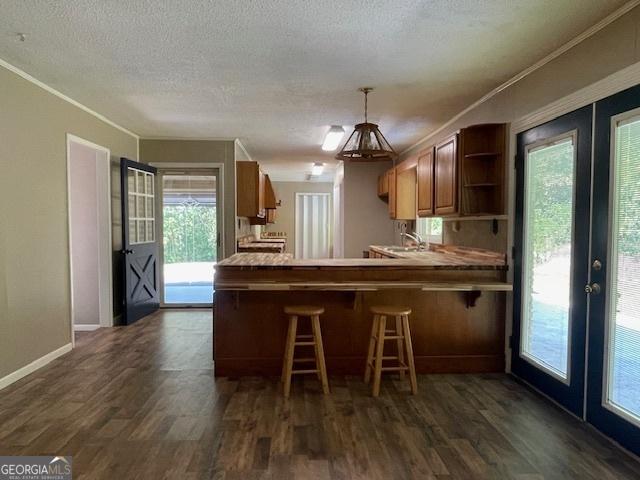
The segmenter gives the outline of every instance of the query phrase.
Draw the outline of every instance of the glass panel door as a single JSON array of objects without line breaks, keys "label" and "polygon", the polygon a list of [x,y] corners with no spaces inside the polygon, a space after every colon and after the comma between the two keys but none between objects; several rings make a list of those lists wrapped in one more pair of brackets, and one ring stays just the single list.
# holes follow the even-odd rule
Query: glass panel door
[{"label": "glass panel door", "polygon": [[213,300],[213,283],[215,267],[218,256],[217,188],[216,175],[212,174],[178,173],[163,172],[162,178],[163,284],[164,304],[173,306],[211,304]]},{"label": "glass panel door", "polygon": [[596,104],[596,122],[593,221],[590,297],[588,404],[587,417],[590,422],[636,454],[640,454],[640,86],[602,100]]},{"label": "glass panel door", "polygon": [[518,135],[516,203],[516,219],[514,269],[514,329],[512,337],[512,371],[578,415],[583,413],[584,361],[586,322],[586,297],[583,287],[586,281],[588,254],[592,107],[586,107]]}]

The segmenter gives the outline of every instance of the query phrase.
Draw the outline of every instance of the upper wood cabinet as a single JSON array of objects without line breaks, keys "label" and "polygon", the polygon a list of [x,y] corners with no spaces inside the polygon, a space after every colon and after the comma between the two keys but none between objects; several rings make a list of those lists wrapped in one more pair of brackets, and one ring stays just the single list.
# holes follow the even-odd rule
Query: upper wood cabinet
[{"label": "upper wood cabinet", "polygon": [[504,214],[505,206],[505,182],[506,124],[481,124],[463,128],[460,133],[459,149],[460,175],[460,202],[459,207],[460,215],[499,215]]},{"label": "upper wood cabinet", "polygon": [[430,147],[419,152],[417,162],[417,214],[421,217],[429,216],[433,215],[434,211],[434,147]]},{"label": "upper wood cabinet", "polygon": [[435,146],[434,159],[434,215],[449,215],[457,213],[458,192],[457,187],[457,165],[458,153],[457,149],[458,139],[458,135],[454,134]]},{"label": "upper wood cabinet", "polygon": [[257,217],[262,218],[266,216],[265,203],[265,176],[261,171],[257,162],[251,161],[236,162],[237,192],[237,215],[243,217]]},{"label": "upper wood cabinet", "polygon": [[408,159],[399,164],[387,172],[388,184],[389,217],[393,219],[413,220],[416,216],[416,159]]},{"label": "upper wood cabinet", "polygon": [[268,175],[264,174],[264,205],[265,209],[270,210],[276,210],[276,199],[272,184]]},{"label": "upper wood cabinet", "polygon": [[411,156],[379,177],[377,192],[381,198],[388,198],[389,214],[392,219],[414,219],[417,213],[419,217],[460,215],[469,216],[502,215],[505,209],[505,180],[506,124],[481,124],[464,128],[440,142],[434,147],[426,148]]},{"label": "upper wood cabinet", "polygon": [[414,220],[416,217],[416,195],[417,185],[416,176],[417,158],[413,157],[402,162],[395,167],[396,175],[395,200],[396,201],[395,212],[395,219],[402,220]]},{"label": "upper wood cabinet", "polygon": [[389,194],[389,171],[386,171],[378,177],[378,186],[377,193],[379,197],[387,197]]},{"label": "upper wood cabinet", "polygon": [[389,200],[388,205],[388,209],[390,218],[395,219],[396,217],[396,170],[397,169],[393,168],[388,171],[387,170],[388,192],[388,198]]}]

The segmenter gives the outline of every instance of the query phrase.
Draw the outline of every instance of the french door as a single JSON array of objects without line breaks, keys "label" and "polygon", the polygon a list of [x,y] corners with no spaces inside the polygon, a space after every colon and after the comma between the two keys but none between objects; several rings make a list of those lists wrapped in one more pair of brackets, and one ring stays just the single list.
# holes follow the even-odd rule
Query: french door
[{"label": "french door", "polygon": [[588,106],[520,134],[517,139],[516,252],[514,259],[514,319],[512,371],[523,378],[577,415],[583,415],[587,299],[584,289],[588,274],[591,161],[591,139],[592,107]]},{"label": "french door", "polygon": [[639,86],[607,98],[518,135],[514,275],[514,327],[512,341],[512,366],[513,372],[635,453],[640,455],[640,90]]},{"label": "french door", "polygon": [[640,454],[640,86],[622,92],[596,103],[595,113],[594,178],[592,244],[590,298],[587,406],[587,420],[636,454]]}]

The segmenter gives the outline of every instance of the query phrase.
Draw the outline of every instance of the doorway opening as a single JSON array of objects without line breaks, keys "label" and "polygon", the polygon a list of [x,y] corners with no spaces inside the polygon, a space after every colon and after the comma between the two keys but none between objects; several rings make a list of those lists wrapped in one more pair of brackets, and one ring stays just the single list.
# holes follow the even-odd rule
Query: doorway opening
[{"label": "doorway opening", "polygon": [[219,257],[220,231],[218,196],[218,170],[176,172],[178,171],[160,171],[160,178],[162,194],[162,241],[163,249],[162,284],[163,306],[194,306],[211,305],[213,301],[213,286],[216,263]]},{"label": "doorway opening", "polygon": [[67,168],[70,269],[71,315],[71,331],[72,341],[75,345],[75,332],[96,330],[101,327],[113,326],[112,261],[110,163],[110,150],[75,136],[67,134]]}]

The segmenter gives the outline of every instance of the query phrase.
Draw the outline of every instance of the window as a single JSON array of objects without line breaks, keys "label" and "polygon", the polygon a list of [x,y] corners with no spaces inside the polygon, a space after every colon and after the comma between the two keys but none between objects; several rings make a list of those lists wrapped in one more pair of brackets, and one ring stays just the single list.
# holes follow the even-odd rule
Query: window
[{"label": "window", "polygon": [[129,244],[135,244],[150,243],[155,241],[154,190],[154,174],[142,171],[132,168],[128,168],[128,198],[129,220]]},{"label": "window", "polygon": [[521,355],[565,382],[568,382],[570,341],[570,308],[572,243],[574,199],[575,155],[575,140],[573,134],[529,149],[526,153],[524,223],[525,240],[523,256],[523,289]]},{"label": "window", "polygon": [[443,219],[439,217],[432,217],[430,218],[418,218],[416,221],[416,232],[430,243],[442,243],[443,239]]},{"label": "window", "polygon": [[607,356],[606,360],[607,378],[605,404],[627,414],[635,423],[640,423],[640,362],[640,314],[638,308],[640,297],[640,184],[638,180],[640,173],[640,117],[637,116],[617,124],[615,130],[615,155],[612,170],[612,209],[610,235],[609,274]]}]

